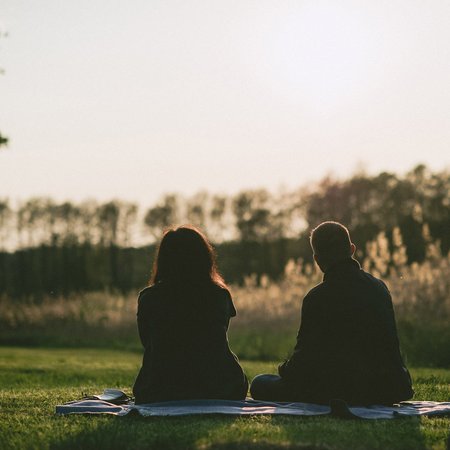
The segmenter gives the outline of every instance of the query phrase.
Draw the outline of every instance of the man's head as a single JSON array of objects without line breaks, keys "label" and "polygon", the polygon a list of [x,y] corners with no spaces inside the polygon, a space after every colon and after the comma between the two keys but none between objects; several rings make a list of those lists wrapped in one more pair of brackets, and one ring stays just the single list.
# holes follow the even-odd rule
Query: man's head
[{"label": "man's head", "polygon": [[314,258],[322,271],[324,272],[332,265],[342,260],[352,257],[356,249],[355,245],[351,241],[348,229],[343,225],[337,222],[328,221],[322,223],[312,230],[310,238],[311,246],[314,254]]}]

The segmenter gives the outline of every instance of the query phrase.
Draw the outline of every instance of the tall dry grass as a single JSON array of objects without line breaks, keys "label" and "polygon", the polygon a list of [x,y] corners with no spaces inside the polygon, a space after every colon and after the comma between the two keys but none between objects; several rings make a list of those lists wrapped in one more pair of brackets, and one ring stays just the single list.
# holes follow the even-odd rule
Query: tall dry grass
[{"label": "tall dry grass", "polygon": [[[363,267],[386,282],[391,291],[395,308],[402,347],[406,359],[417,365],[429,365],[450,366],[450,258],[441,254],[438,243],[429,241],[426,259],[423,263],[408,265],[404,247],[399,230],[395,230],[391,246],[383,233],[367,245],[367,257],[362,263]],[[0,298],[0,343],[36,345],[105,346],[140,348],[136,328],[136,297],[134,293],[126,296],[107,292],[95,292],[57,298],[49,297],[38,303],[31,300],[27,302],[17,302],[9,298]],[[285,268],[283,280],[275,282],[264,276],[257,282],[256,275],[246,278],[243,286],[231,286],[231,291],[238,313],[231,326],[229,335],[234,350],[241,357],[253,359],[280,359],[288,355],[294,344],[296,331],[300,322],[301,300],[310,289],[321,281],[322,275],[318,268],[302,261],[289,261]]]}]

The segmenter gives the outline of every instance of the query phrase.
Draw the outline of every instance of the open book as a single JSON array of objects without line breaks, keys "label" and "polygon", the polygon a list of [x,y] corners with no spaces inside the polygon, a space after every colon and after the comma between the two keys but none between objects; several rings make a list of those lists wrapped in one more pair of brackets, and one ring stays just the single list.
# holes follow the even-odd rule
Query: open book
[{"label": "open book", "polygon": [[122,391],[117,389],[108,388],[101,394],[97,395],[93,395],[85,397],[84,399],[96,400],[100,400],[108,402],[114,404],[122,404],[127,403],[132,399]]}]

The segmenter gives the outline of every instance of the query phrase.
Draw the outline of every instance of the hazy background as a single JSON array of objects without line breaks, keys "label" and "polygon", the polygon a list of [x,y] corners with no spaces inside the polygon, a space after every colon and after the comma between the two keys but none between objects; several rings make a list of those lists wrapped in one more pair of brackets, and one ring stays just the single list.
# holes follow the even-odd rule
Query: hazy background
[{"label": "hazy background", "polygon": [[444,0],[334,1],[205,1],[184,0],[144,1],[79,0],[75,2],[0,0],[0,29],[10,34],[0,41],[0,65],[6,72],[0,79],[0,132],[10,138],[9,147],[0,152],[0,195],[20,200],[35,195],[49,195],[56,199],[123,198],[150,204],[166,191],[192,193],[204,188],[214,192],[232,193],[242,188],[298,186],[331,172],[344,177],[363,166],[370,174],[385,170],[403,173],[421,161],[435,171],[450,166],[450,3]]},{"label": "hazy background", "polygon": [[[148,283],[156,247],[164,227],[186,222],[199,226],[215,244],[220,270],[229,285],[238,313],[230,331],[231,348],[244,360],[281,361],[290,353],[298,326],[300,299],[323,278],[312,260],[308,231],[324,220],[335,219],[347,225],[358,248],[356,255],[363,268],[386,281],[393,297],[402,352],[409,367],[450,367],[450,54],[450,2],[446,0],[343,0],[339,1],[211,0],[76,0],[0,0],[0,92],[0,134],[9,138],[9,146],[0,148],[0,346],[101,347],[141,350],[136,329],[136,293]],[[433,399],[446,399],[433,377]],[[19,380],[29,377],[29,367],[17,376]]]}]

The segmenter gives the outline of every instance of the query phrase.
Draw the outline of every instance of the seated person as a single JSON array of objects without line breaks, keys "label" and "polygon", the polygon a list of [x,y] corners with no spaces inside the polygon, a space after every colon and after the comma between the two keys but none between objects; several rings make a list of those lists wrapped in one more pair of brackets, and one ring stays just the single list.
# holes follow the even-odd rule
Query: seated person
[{"label": "seated person", "polygon": [[288,360],[279,366],[279,375],[258,375],[252,382],[250,391],[254,399],[273,401],[294,401],[327,404],[332,399],[341,399],[353,405],[382,404],[391,404],[412,398],[413,393],[410,376],[401,357],[391,296],[384,282],[363,271],[358,263],[353,257],[356,247],[351,241],[347,228],[336,222],[324,222],[312,231],[310,241],[316,262],[324,274],[323,281],[309,292],[303,299],[301,323],[294,352]]},{"label": "seated person", "polygon": [[144,350],[143,363],[133,388],[136,403],[143,403],[187,399],[245,399],[248,388],[248,381],[236,357],[229,348],[227,337],[228,322],[236,313],[229,291],[217,270],[212,246],[198,229],[186,226],[168,230],[164,235],[157,253],[153,270],[151,285],[139,294],[137,318],[139,334]]}]

